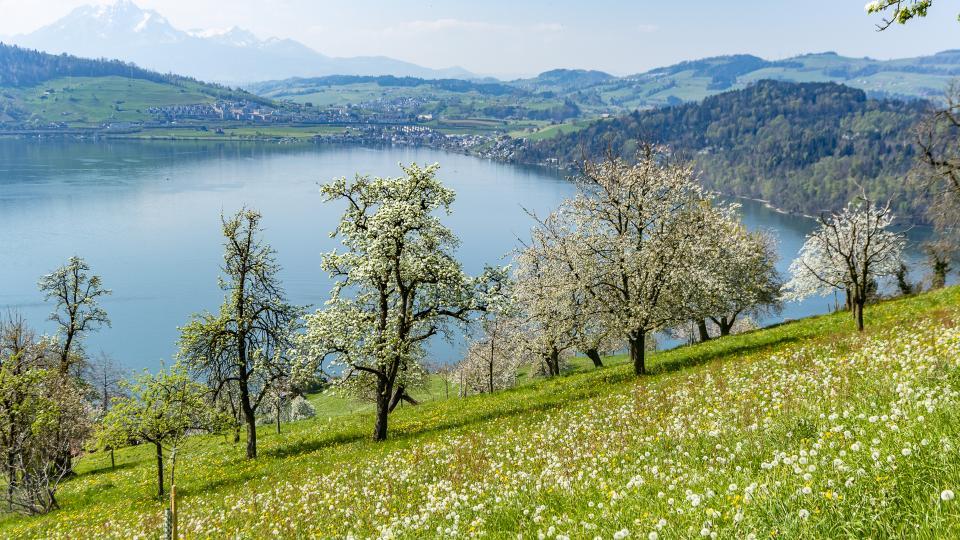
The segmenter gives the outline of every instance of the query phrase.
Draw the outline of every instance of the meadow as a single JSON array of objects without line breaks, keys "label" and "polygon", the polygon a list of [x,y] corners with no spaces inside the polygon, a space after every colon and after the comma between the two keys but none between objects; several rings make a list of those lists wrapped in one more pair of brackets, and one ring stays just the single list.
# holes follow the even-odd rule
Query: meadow
[{"label": "meadow", "polygon": [[[320,409],[316,418],[283,426],[282,434],[263,429],[260,458],[248,461],[229,435],[194,437],[179,462],[177,476],[181,531],[189,538],[423,538],[428,537],[563,538],[948,538],[960,535],[960,428],[960,288],[952,288],[868,307],[866,333],[858,336],[846,312],[817,317],[651,355],[651,375],[635,378],[620,358],[608,358],[609,366],[594,370],[577,361],[569,373],[549,380],[526,377],[516,388],[492,394],[448,399],[435,378],[422,405],[399,409],[391,418],[391,439],[379,444],[368,441],[372,418],[367,408],[329,396],[313,396]],[[36,538],[158,538],[165,504],[155,497],[155,462],[150,447],[118,450],[115,470],[105,454],[90,454],[77,461],[77,474],[58,494],[63,509],[37,518],[6,516],[0,523],[0,536]]]}]

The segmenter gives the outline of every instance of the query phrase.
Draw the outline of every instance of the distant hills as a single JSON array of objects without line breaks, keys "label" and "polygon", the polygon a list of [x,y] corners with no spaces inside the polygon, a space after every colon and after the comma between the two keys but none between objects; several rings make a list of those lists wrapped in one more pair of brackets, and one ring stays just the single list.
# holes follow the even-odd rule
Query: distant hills
[{"label": "distant hills", "polygon": [[598,91],[610,94],[626,92],[629,96],[623,104],[628,105],[652,106],[687,101],[696,101],[725,90],[741,88],[760,80],[768,79],[793,82],[835,82],[863,90],[872,97],[940,98],[949,82],[960,75],[960,50],[950,50],[928,56],[890,60],[845,57],[832,52],[808,54],[777,61],[770,61],[751,55],[723,56],[685,62],[626,77],[604,84]]},{"label": "distant hills", "polygon": [[841,207],[860,193],[860,184],[879,200],[892,199],[897,215],[908,220],[922,220],[923,191],[904,182],[915,156],[912,128],[927,110],[929,102],[869,98],[864,91],[835,83],[795,83],[763,79],[743,89],[727,91],[698,102],[634,112],[614,119],[597,121],[579,131],[539,141],[528,141],[514,156],[519,162],[573,164],[585,157],[601,157],[610,152],[631,159],[642,141],[668,145],[672,151],[695,162],[705,185],[726,194],[761,199],[789,212],[812,214]]},{"label": "distant hills", "polygon": [[112,5],[80,7],[56,22],[31,33],[10,38],[15,44],[56,54],[63,53],[92,58],[115,58],[134,63],[152,70],[181,74],[205,80],[232,83],[249,82],[298,76],[349,75],[388,75],[430,78],[471,78],[472,74],[460,68],[436,70],[385,57],[337,58],[326,56],[294,40],[274,38],[263,40],[243,29],[233,28],[223,31],[186,31],[175,28],[167,19],[155,11],[142,9],[129,0],[120,0]]},{"label": "distant hills", "polygon": [[488,90],[496,87],[499,96],[512,95],[524,103],[497,103],[497,108],[480,108],[492,112],[534,101],[575,104],[585,117],[620,113],[699,101],[722,92],[744,88],[763,79],[787,82],[832,82],[863,90],[868,97],[940,100],[951,81],[960,77],[960,49],[927,56],[892,60],[844,57],[832,52],[803,55],[783,60],[771,61],[750,55],[730,55],[683,62],[624,77],[618,77],[601,71],[566,69],[551,70],[531,78],[506,81],[487,79],[456,83],[446,79],[442,84],[415,77],[394,78],[386,77],[369,78],[343,77],[297,78],[246,85],[249,90],[278,98],[309,99],[332,103],[336,89],[343,90],[343,104],[353,99],[368,98],[374,93],[369,85],[360,92],[362,83],[373,83],[380,88],[392,88],[389,95],[393,100],[404,95],[420,98],[431,88],[444,94],[434,96],[440,99],[450,98],[450,93],[488,93],[479,86],[484,84]]},{"label": "distant hills", "polygon": [[773,62],[753,55],[730,55],[683,62],[624,77],[616,77],[602,72],[577,70],[555,70],[546,72],[534,78],[513,81],[508,84],[534,91],[551,91],[565,94],[582,105],[593,104],[612,109],[629,110],[650,108],[696,101],[727,90],[740,89],[761,80],[774,80],[790,82],[834,82],[862,90],[872,97],[940,99],[950,81],[960,76],[960,50],[950,50],[928,56],[890,60],[845,57],[832,52],[808,54]]},{"label": "distant hills", "polygon": [[270,101],[245,91],[202,82],[183,76],[157,73],[121,61],[84,59],[68,55],[56,55],[0,44],[0,125],[14,125],[22,127],[55,127],[68,124],[73,127],[100,127],[105,123],[141,122],[154,116],[148,111],[152,108],[178,106],[209,106],[217,102],[247,103],[254,106],[271,105]]}]

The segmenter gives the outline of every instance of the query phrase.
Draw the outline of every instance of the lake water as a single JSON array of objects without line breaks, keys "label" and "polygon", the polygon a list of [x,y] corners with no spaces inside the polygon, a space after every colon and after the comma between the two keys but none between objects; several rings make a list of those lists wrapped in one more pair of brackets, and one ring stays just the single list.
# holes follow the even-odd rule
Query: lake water
[{"label": "lake water", "polygon": [[[320,254],[338,246],[328,235],[337,222],[341,208],[323,203],[317,187],[331,178],[356,174],[399,175],[398,163],[441,163],[440,177],[458,193],[453,215],[444,220],[463,240],[459,254],[468,272],[479,272],[485,263],[503,264],[519,238],[527,236],[532,222],[523,209],[546,213],[574,191],[560,174],[425,149],[329,147],[203,142],[96,142],[0,140],[0,309],[17,310],[44,332],[52,329],[46,318],[53,306],[45,304],[36,285],[38,278],[76,254],[83,256],[114,294],[103,302],[114,324],[91,337],[86,347],[90,353],[106,352],[129,369],[155,369],[163,362],[170,363],[178,335],[177,329],[195,312],[218,309],[223,297],[216,283],[222,256],[220,214],[234,212],[245,205],[262,211],[266,239],[277,251],[289,299],[297,304],[321,305],[327,298],[330,283],[320,268]],[[776,231],[784,272],[814,224],[808,219],[780,214],[751,201],[742,201],[744,219],[749,227]],[[781,318],[795,318],[827,312],[834,298],[815,298],[787,305]],[[435,361],[456,361],[460,348],[437,343],[432,349]]]}]

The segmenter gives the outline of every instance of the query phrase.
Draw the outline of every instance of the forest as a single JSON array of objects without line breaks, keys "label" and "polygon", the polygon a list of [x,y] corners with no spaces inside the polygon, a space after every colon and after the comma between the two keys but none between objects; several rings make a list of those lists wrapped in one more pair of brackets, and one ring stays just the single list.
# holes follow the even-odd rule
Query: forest
[{"label": "forest", "polygon": [[841,207],[864,186],[871,197],[882,200],[892,198],[896,213],[913,221],[924,221],[922,191],[901,182],[915,158],[914,127],[931,106],[928,102],[869,99],[863,91],[833,83],[791,83],[765,80],[743,89],[711,96],[699,103],[689,103],[634,113],[607,121],[599,121],[582,130],[527,144],[515,157],[516,161],[538,163],[553,161],[569,165],[610,153],[626,158],[634,155],[640,140],[668,145],[673,151],[694,161],[706,186],[726,194],[765,200],[785,211],[812,215]]}]

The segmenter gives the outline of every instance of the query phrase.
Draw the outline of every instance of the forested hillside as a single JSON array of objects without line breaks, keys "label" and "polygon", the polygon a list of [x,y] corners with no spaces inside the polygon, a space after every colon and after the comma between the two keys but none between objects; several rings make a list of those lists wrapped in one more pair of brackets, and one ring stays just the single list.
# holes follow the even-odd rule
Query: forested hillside
[{"label": "forested hillside", "polygon": [[899,216],[919,220],[922,193],[903,181],[914,160],[912,127],[930,105],[924,101],[869,100],[863,91],[833,83],[792,83],[764,80],[745,89],[723,93],[696,103],[638,112],[612,120],[598,122],[583,130],[528,144],[518,153],[518,161],[539,163],[555,159],[567,164],[608,152],[631,157],[641,140],[668,145],[673,151],[694,160],[701,172],[704,184],[723,193],[767,200],[786,211],[813,214],[841,207],[864,186],[871,196],[883,199],[891,198]]},{"label": "forested hillside", "polygon": [[[176,75],[160,73],[140,68],[133,64],[117,60],[97,59],[86,59],[64,54],[55,55],[0,43],[0,87],[15,88],[33,87],[48,81],[65,77],[103,77],[114,76],[165,84],[182,86],[190,83],[197,84],[196,80]],[[240,97],[250,100],[259,98],[241,90],[233,90],[219,85],[203,84],[208,92],[219,97]]]}]

